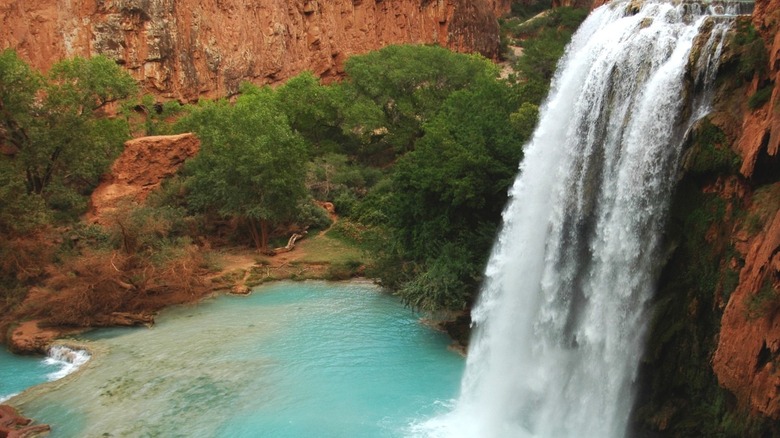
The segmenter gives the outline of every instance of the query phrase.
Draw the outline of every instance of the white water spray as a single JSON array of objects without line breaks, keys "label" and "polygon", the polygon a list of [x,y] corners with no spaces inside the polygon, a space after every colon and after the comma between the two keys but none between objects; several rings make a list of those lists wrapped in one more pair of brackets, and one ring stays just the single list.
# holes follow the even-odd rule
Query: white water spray
[{"label": "white water spray", "polygon": [[60,379],[74,372],[87,362],[91,357],[87,351],[75,349],[62,345],[54,345],[49,348],[48,354],[43,363],[58,367],[58,370],[47,374],[48,381],[52,381]]},{"label": "white water spray", "polygon": [[653,295],[666,212],[679,168],[685,135],[695,120],[708,110],[706,94],[714,77],[729,19],[713,19],[702,5],[647,3],[632,14],[629,2],[615,2],[594,11],[576,33],[561,64],[535,134],[528,146],[504,216],[504,224],[486,271],[486,281],[473,314],[475,328],[460,397],[451,413],[420,425],[415,434],[439,437],[499,438],[508,437],[603,438],[624,437],[633,400],[633,390],[647,321],[646,304]]}]

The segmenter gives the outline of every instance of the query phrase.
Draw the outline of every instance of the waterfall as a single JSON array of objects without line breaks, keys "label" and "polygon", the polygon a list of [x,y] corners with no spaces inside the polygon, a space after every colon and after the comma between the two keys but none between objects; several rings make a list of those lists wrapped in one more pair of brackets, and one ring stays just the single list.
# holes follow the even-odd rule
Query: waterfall
[{"label": "waterfall", "polygon": [[647,2],[637,10],[635,3],[617,1],[594,10],[574,36],[559,67],[538,126],[528,146],[503,217],[504,223],[486,270],[486,280],[472,315],[475,327],[460,396],[450,413],[417,426],[414,433],[439,437],[552,437],[605,438],[625,436],[648,317],[647,304],[652,297],[658,272],[665,217],[679,170],[685,136],[697,117],[705,114],[729,18],[712,19],[712,7],[692,2],[675,4]]}]

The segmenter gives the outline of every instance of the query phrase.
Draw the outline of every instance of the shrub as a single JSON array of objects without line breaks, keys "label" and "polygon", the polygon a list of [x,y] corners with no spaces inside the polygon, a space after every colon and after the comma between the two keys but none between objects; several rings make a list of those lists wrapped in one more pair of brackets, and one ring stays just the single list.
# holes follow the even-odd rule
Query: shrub
[{"label": "shrub", "polygon": [[738,22],[734,42],[737,47],[738,57],[739,55],[737,70],[744,80],[749,80],[756,74],[762,76],[767,72],[769,59],[767,51],[763,40],[758,32],[750,21],[742,20]]},{"label": "shrub", "polygon": [[770,99],[774,88],[774,84],[770,84],[756,91],[748,100],[748,107],[752,110],[758,109],[766,104]]},{"label": "shrub", "polygon": [[693,149],[688,162],[688,168],[690,172],[701,175],[722,173],[727,174],[738,172],[741,162],[739,155],[732,151],[728,145],[726,137],[722,130],[711,122],[709,119],[705,118],[700,123],[696,130]]},{"label": "shrub", "polygon": [[322,207],[316,204],[312,199],[308,201],[304,202],[299,206],[299,213],[296,222],[303,227],[309,227],[321,230],[328,228],[332,222],[327,211]]},{"label": "shrub", "polygon": [[354,260],[348,260],[350,261],[330,264],[325,274],[325,279],[333,281],[343,281],[358,276],[362,267],[362,262]]},{"label": "shrub", "polygon": [[772,283],[770,276],[767,276],[760,290],[748,298],[746,307],[748,319],[756,319],[764,317],[770,317],[776,313],[780,308],[780,294]]}]

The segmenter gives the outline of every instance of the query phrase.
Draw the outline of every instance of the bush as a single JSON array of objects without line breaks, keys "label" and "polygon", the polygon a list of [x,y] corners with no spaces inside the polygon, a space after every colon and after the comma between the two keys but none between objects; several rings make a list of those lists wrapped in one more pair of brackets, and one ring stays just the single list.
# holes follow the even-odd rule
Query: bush
[{"label": "bush", "polygon": [[332,222],[328,213],[324,208],[316,204],[313,200],[309,200],[302,203],[299,208],[299,213],[296,222],[305,228],[310,227],[314,229],[324,230],[330,226]]},{"label": "bush", "polygon": [[465,309],[470,302],[476,281],[479,276],[481,267],[474,264],[471,256],[463,246],[448,244],[442,248],[439,256],[423,265],[416,267],[421,270],[409,281],[404,283],[400,288],[397,293],[405,303],[413,308],[425,311],[436,311],[442,309]]},{"label": "bush", "polygon": [[370,232],[366,226],[354,221],[342,218],[336,223],[335,223],[327,235],[335,237],[338,239],[357,244],[363,243],[366,239],[366,233]]},{"label": "bush", "polygon": [[348,260],[350,261],[330,264],[325,274],[325,279],[333,281],[343,281],[358,276],[362,267],[362,262],[354,260]]},{"label": "bush", "polygon": [[726,137],[724,132],[707,118],[704,118],[700,123],[696,130],[693,149],[688,162],[688,168],[690,172],[701,175],[716,174],[725,174],[734,173],[738,171],[741,164],[741,160],[738,154],[732,151],[728,145]]},{"label": "bush", "polygon": [[51,278],[46,282],[46,287],[57,292],[56,298],[45,306],[40,308],[34,316],[47,319],[49,324],[85,326],[105,324],[107,316],[115,312],[152,312],[165,306],[189,301],[210,291],[209,284],[200,280],[206,264],[199,249],[191,245],[180,247],[176,257],[160,262],[155,262],[150,258],[140,255],[114,251],[86,251],[82,256],[73,258],[51,270]]},{"label": "bush", "polygon": [[737,23],[737,30],[734,37],[734,41],[739,55],[738,69],[739,74],[746,80],[750,80],[755,74],[763,75],[767,71],[769,57],[763,40],[751,21],[747,20],[739,20]]},{"label": "bush", "polygon": [[752,110],[758,109],[766,104],[770,99],[774,88],[774,84],[770,84],[756,91],[748,100],[748,107]]},{"label": "bush", "polygon": [[175,249],[190,241],[186,237],[187,227],[184,220],[185,216],[183,209],[167,206],[160,207],[138,206],[129,203],[120,206],[113,216],[110,228],[112,232],[112,239],[116,248],[121,248],[126,254],[145,253],[166,259],[166,253],[173,251],[172,258],[177,256]]},{"label": "bush", "polygon": [[537,14],[552,7],[552,0],[539,0],[531,1],[513,1],[511,5],[511,9],[510,13],[511,17],[522,19],[526,19],[532,17]]}]

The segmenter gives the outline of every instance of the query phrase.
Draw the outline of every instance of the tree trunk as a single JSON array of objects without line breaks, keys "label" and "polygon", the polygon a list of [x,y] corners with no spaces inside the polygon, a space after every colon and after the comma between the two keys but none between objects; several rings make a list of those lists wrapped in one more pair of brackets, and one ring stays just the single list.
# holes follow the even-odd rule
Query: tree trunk
[{"label": "tree trunk", "polygon": [[248,226],[250,234],[257,250],[262,252],[262,242],[258,230],[257,221],[253,218],[248,218]]},{"label": "tree trunk", "polygon": [[269,225],[267,220],[260,219],[260,227],[261,247],[261,251],[266,252],[268,251],[269,229]]}]

